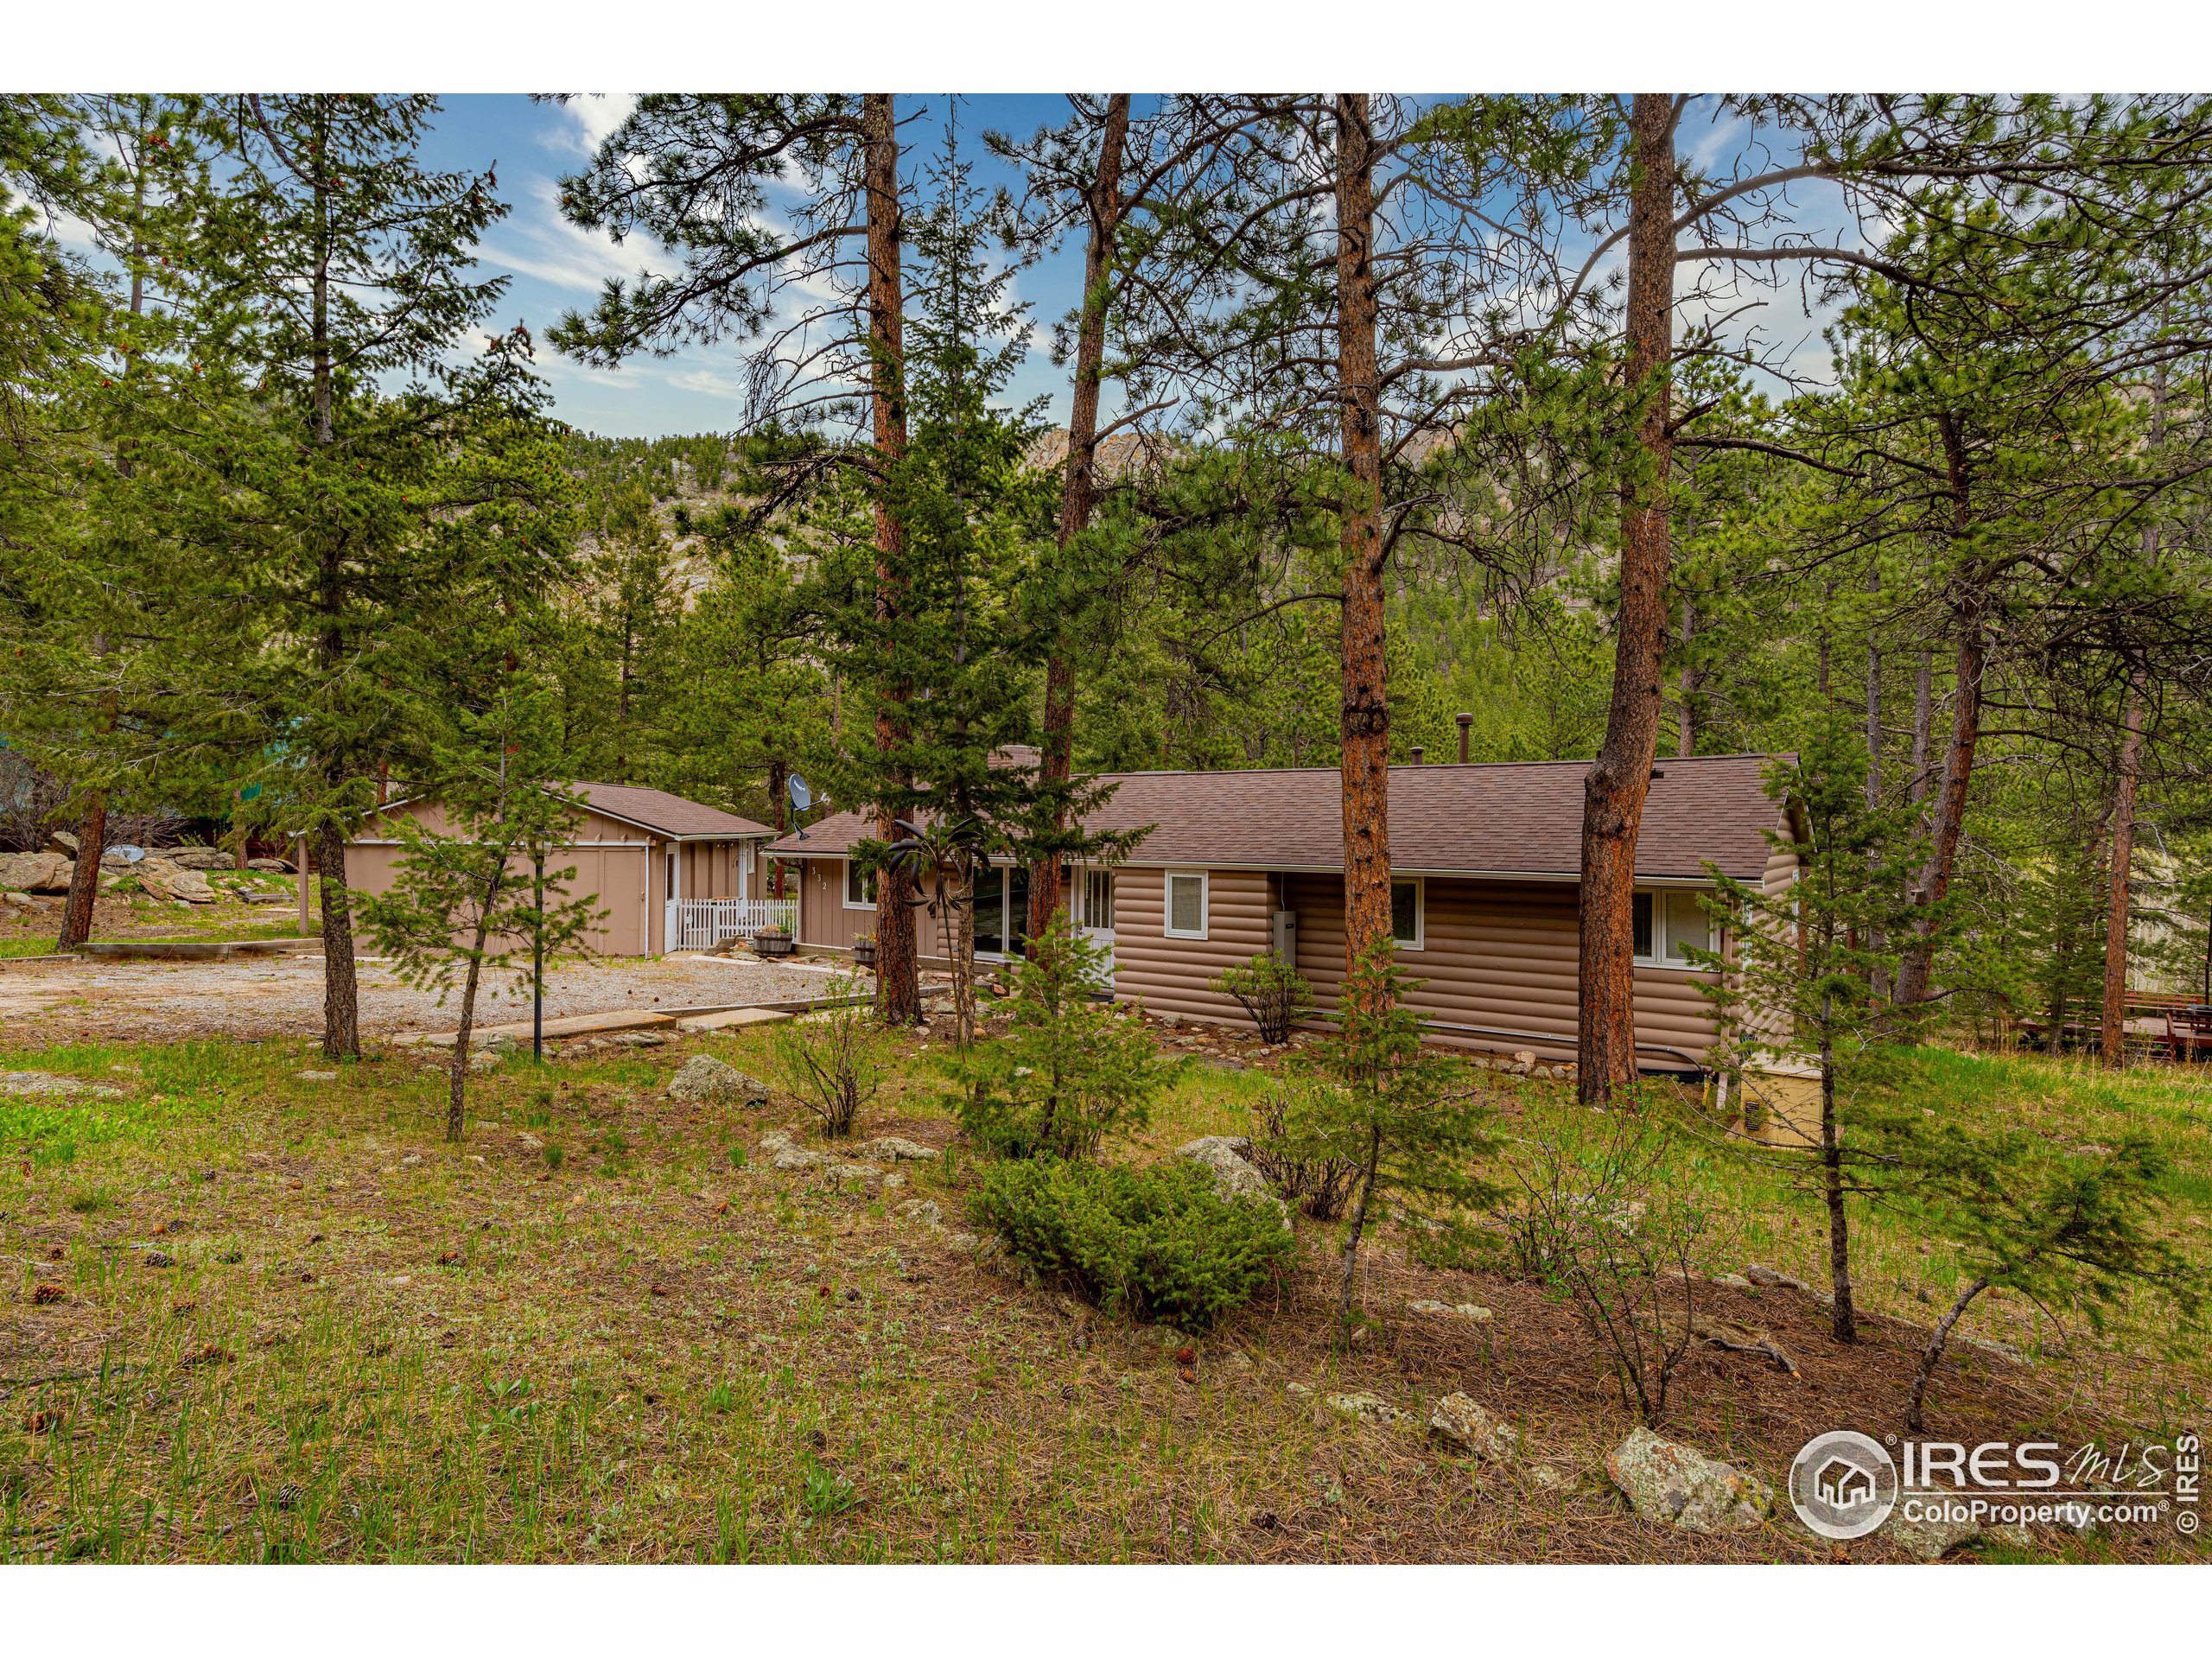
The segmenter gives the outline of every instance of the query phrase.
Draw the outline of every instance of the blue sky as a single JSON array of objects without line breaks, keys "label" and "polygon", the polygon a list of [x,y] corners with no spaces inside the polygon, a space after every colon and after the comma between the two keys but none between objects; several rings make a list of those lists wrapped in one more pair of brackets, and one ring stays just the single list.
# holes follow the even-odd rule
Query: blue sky
[{"label": "blue sky", "polygon": [[[613,97],[582,99],[567,106],[536,104],[518,94],[448,96],[424,159],[438,168],[480,169],[497,162],[499,192],[512,211],[483,241],[483,266],[512,277],[497,322],[502,329],[524,321],[540,340],[539,369],[554,389],[557,416],[581,429],[617,436],[730,429],[739,421],[740,378],[734,347],[689,347],[668,359],[639,358],[613,372],[582,367],[544,345],[544,333],[565,310],[589,306],[607,276],[629,276],[654,256],[651,244],[634,238],[625,246],[566,224],[557,211],[558,179],[583,167],[597,139],[617,125],[629,100]],[[1065,418],[1066,374],[1052,365],[1046,352],[1050,325],[1077,302],[1081,283],[1081,249],[1070,245],[1016,276],[1016,298],[1028,302],[1039,329],[1027,362],[1011,391],[1015,401],[1048,397],[1052,418]],[[965,150],[976,163],[977,182],[987,188],[1014,177],[965,137],[992,127],[1025,137],[1039,125],[1065,120],[1068,105],[1058,95],[963,97],[957,106]],[[947,99],[902,98],[900,116],[923,115],[904,133],[911,161],[936,143]]]},{"label": "blue sky", "polygon": [[[620,124],[632,100],[620,96],[583,97],[567,105],[537,104],[518,94],[473,94],[447,97],[425,156],[434,166],[478,170],[497,162],[499,191],[513,211],[484,238],[482,265],[512,278],[497,321],[502,328],[525,322],[540,342],[539,368],[554,390],[557,416],[580,429],[620,436],[729,429],[739,423],[741,383],[737,346],[688,347],[668,358],[638,357],[613,372],[584,367],[562,357],[543,342],[547,329],[567,310],[588,307],[608,276],[628,276],[661,257],[649,238],[623,245],[567,224],[557,212],[558,178],[585,167],[597,141]],[[1069,106],[1059,95],[983,95],[899,99],[911,178],[938,145],[947,111],[957,107],[965,151],[983,188],[1021,181],[990,158],[978,140],[987,128],[1026,137],[1040,125],[1065,121]],[[1014,291],[1037,327],[1027,360],[1008,392],[1016,404],[1044,398],[1048,419],[1065,419],[1068,377],[1047,356],[1050,328],[1079,298],[1082,249],[1071,241],[1016,275]],[[1829,360],[1818,314],[1808,315],[1793,277],[1775,289],[1738,296],[1755,303],[1733,326],[1756,325],[1765,344],[1801,373],[1824,378]],[[1725,115],[1713,99],[1697,100],[1681,131],[1685,159],[1720,166],[1738,157],[1771,165],[1744,124]],[[1829,187],[1798,187],[1789,211],[1798,229],[1834,235],[1845,226],[1840,202]],[[1685,304],[1686,323],[1699,308]]]}]

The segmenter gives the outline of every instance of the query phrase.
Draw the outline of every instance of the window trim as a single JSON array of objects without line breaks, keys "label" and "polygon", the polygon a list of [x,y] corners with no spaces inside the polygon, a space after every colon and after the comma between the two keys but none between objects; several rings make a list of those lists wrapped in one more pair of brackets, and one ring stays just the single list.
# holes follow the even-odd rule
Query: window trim
[{"label": "window trim", "polygon": [[1395,950],[1401,952],[1422,952],[1426,950],[1425,878],[1419,876],[1394,876],[1392,880],[1393,897],[1392,909],[1395,914],[1395,888],[1400,882],[1409,882],[1415,888],[1414,899],[1414,935],[1410,941],[1396,939],[1394,927],[1393,937]]},{"label": "window trim", "polygon": [[[1196,869],[1168,869],[1162,873],[1163,937],[1205,942],[1209,938],[1208,926],[1210,920],[1210,874],[1205,868]],[[1173,885],[1177,879],[1193,879],[1200,882],[1199,925],[1195,931],[1176,929],[1173,925]]]},{"label": "window trim", "polygon": [[844,861],[841,879],[841,890],[842,908],[849,911],[864,911],[872,912],[876,908],[874,896],[871,893],[861,902],[855,903],[851,896],[853,874],[860,868],[855,861],[849,857]]},{"label": "window trim", "polygon": [[[1668,955],[1669,942],[1667,919],[1669,895],[1683,894],[1700,901],[1715,894],[1716,888],[1694,887],[1636,887],[1635,896],[1650,898],[1652,911],[1652,955],[1636,954],[1632,957],[1633,966],[1688,973],[1713,971]],[[1707,914],[1706,950],[1726,950],[1726,932],[1722,925]]]}]

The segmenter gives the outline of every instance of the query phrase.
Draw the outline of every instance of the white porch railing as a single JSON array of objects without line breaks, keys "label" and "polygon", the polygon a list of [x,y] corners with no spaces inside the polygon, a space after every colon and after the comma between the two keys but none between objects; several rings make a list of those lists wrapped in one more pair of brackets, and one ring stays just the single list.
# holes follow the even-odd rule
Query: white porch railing
[{"label": "white porch railing", "polygon": [[766,899],[671,900],[668,905],[666,936],[670,950],[710,950],[732,938],[749,938],[766,926],[778,925],[796,938],[798,906],[797,899]]}]

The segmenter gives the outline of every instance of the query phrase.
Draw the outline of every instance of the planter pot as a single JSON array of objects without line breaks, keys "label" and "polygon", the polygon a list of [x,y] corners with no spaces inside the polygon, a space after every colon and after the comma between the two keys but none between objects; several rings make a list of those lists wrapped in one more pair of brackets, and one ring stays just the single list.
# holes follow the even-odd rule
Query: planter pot
[{"label": "planter pot", "polygon": [[753,940],[755,953],[763,957],[785,957],[791,955],[795,949],[795,941],[788,936],[772,936],[765,935],[757,937]]},{"label": "planter pot", "polygon": [[875,965],[877,953],[875,945],[872,943],[855,944],[853,948],[853,960],[857,966],[872,968]]}]

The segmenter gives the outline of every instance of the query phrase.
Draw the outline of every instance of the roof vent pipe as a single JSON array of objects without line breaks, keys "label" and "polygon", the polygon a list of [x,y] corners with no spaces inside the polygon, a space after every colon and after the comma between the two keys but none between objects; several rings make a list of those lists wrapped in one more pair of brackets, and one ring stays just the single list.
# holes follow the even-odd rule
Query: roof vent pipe
[{"label": "roof vent pipe", "polygon": [[1461,712],[1455,715],[1459,734],[1459,760],[1460,764],[1467,764],[1469,760],[1470,733],[1474,718],[1471,712]]},{"label": "roof vent pipe", "polygon": [[1424,764],[1425,749],[1421,746],[1413,746],[1410,750],[1410,761],[1412,765],[1418,766]]}]

